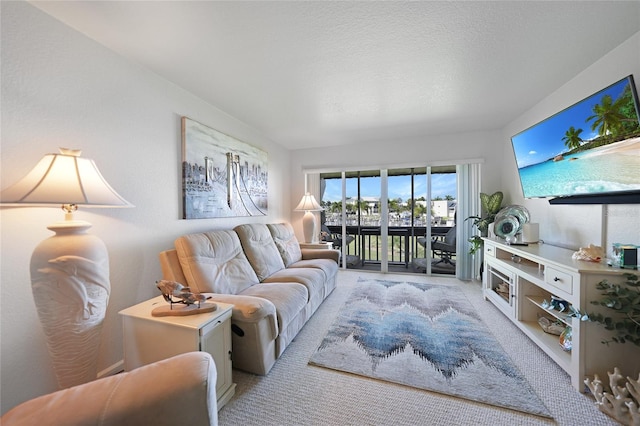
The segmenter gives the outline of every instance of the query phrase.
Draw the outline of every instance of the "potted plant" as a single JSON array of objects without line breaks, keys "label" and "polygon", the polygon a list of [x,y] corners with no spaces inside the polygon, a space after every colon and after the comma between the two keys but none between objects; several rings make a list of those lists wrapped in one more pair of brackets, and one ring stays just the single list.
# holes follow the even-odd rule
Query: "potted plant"
[{"label": "potted plant", "polygon": [[[612,339],[601,342],[608,345],[612,342],[623,344],[629,343],[640,347],[640,282],[636,274],[626,273],[622,275],[626,281],[621,284],[611,284],[606,279],[597,284],[596,288],[601,291],[602,299],[595,301],[591,301],[591,304],[602,306],[615,312],[618,316],[612,317],[599,313],[586,314],[578,314],[582,320],[597,322],[613,333]],[[622,375],[616,366],[613,373],[609,373],[609,389],[605,388],[601,379],[596,374],[592,381],[589,377],[584,381],[596,400],[596,404],[601,411],[625,425],[640,425],[640,373],[637,380]]]},{"label": "potted plant", "polygon": [[614,335],[610,341],[603,341],[604,344],[608,344],[612,341],[618,343],[623,343],[630,342],[640,347],[640,283],[637,275],[630,273],[626,273],[622,275],[626,281],[621,284],[614,284],[610,283],[606,280],[599,282],[596,287],[604,297],[598,301],[592,301],[591,304],[603,306],[616,312],[622,315],[617,318],[608,317],[599,313],[593,314],[588,314],[588,319],[601,324],[608,330],[614,332]]},{"label": "potted plant", "polygon": [[471,216],[466,219],[473,219],[473,225],[477,228],[481,235],[474,235],[468,240],[471,244],[470,251],[469,249],[470,254],[475,254],[482,248],[483,244],[482,237],[487,237],[489,225],[494,222],[496,215],[502,208],[503,194],[500,190],[490,195],[484,193],[480,193],[481,207],[484,216]]}]

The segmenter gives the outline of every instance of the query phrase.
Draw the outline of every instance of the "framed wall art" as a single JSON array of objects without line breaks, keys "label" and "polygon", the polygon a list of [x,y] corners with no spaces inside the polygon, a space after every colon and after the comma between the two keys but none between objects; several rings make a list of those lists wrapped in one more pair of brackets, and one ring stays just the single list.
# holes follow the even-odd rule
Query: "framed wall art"
[{"label": "framed wall art", "polygon": [[182,117],[182,157],[183,219],[191,219],[250,216],[263,216],[267,214],[268,204],[267,190],[268,174],[268,158],[266,152],[186,117]]}]

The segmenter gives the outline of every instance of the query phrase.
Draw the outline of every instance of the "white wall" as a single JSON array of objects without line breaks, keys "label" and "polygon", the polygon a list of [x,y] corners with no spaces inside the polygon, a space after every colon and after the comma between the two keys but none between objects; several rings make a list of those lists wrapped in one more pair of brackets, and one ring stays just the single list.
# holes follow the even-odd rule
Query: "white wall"
[{"label": "white wall", "polygon": [[[46,153],[56,152],[59,146],[83,149],[83,156],[94,159],[107,181],[125,198],[137,207],[130,209],[81,209],[76,216],[93,224],[90,232],[102,238],[109,249],[112,292],[104,328],[98,370],[106,369],[122,359],[122,332],[118,311],[159,294],[154,281],[162,277],[157,256],[160,251],[172,247],[174,238],[182,234],[216,228],[229,228],[246,221],[267,222],[290,219],[289,191],[282,191],[289,179],[290,154],[252,129],[202,100],[105,48],[26,3],[18,2],[0,2],[2,48],[1,187],[5,188],[24,176]],[[27,399],[55,390],[57,386],[31,294],[29,268],[30,254],[40,241],[52,235],[45,227],[64,218],[58,208],[4,208],[0,209],[1,226],[1,398],[2,412]],[[269,156],[269,213],[268,217],[186,221],[180,219],[181,187],[180,181],[181,143],[180,118],[184,115],[267,151]]]},{"label": "white wall", "polygon": [[[600,206],[602,205],[549,205],[548,199],[524,199],[517,176],[517,170],[510,141],[510,137],[625,77],[633,73],[636,85],[640,84],[640,31],[554,92],[534,107],[505,127],[502,133],[502,143],[503,157],[513,159],[505,162],[502,177],[503,186],[516,204],[523,204],[530,210],[532,221],[540,223],[540,236],[545,242],[574,249],[592,244],[603,246],[610,256],[613,242],[640,244],[640,204]],[[528,76],[523,76],[523,80],[535,77],[535,72]]]},{"label": "white wall", "polygon": [[[411,139],[388,140],[317,149],[294,150],[291,154],[292,167],[291,172],[292,194],[304,194],[304,170],[323,170],[327,171],[354,170],[366,170],[406,166],[449,165],[470,160],[482,160],[482,191],[491,193],[500,189],[500,170],[503,152],[499,149],[502,137],[499,131],[479,131],[475,132],[419,137]],[[295,226],[300,227],[301,218],[293,216],[292,221]]]}]

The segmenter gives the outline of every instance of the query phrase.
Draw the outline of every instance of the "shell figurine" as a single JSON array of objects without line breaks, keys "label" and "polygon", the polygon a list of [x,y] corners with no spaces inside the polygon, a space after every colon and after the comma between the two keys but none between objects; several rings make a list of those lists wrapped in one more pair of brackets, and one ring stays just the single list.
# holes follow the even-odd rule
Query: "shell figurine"
[{"label": "shell figurine", "polygon": [[572,258],[577,260],[581,260],[593,262],[600,262],[605,256],[605,254],[602,247],[591,244],[590,243],[588,247],[581,247],[577,252],[573,253]]}]

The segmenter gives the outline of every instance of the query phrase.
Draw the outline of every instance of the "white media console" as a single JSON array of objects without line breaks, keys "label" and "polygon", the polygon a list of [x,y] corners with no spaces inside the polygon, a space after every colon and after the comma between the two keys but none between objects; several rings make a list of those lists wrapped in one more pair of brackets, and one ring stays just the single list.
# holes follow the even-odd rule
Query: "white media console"
[{"label": "white media console", "polygon": [[[573,387],[580,391],[585,391],[584,379],[597,373],[604,382],[608,383],[607,372],[618,366],[624,376],[638,377],[640,370],[640,348],[630,343],[620,344],[616,343],[602,344],[603,340],[610,340],[611,334],[599,324],[568,316],[556,309],[545,308],[545,301],[550,302],[552,296],[562,299],[580,311],[599,312],[611,316],[612,311],[589,303],[602,297],[595,285],[605,279],[611,282],[622,282],[624,272],[639,273],[637,271],[614,268],[605,264],[572,259],[573,250],[542,244],[530,244],[526,246],[508,245],[501,240],[484,237],[484,260],[483,289],[484,298],[492,302],[550,357],[569,374]],[[572,328],[572,349],[568,352],[561,347],[559,336],[546,333],[537,322],[540,316],[558,320]]]}]

